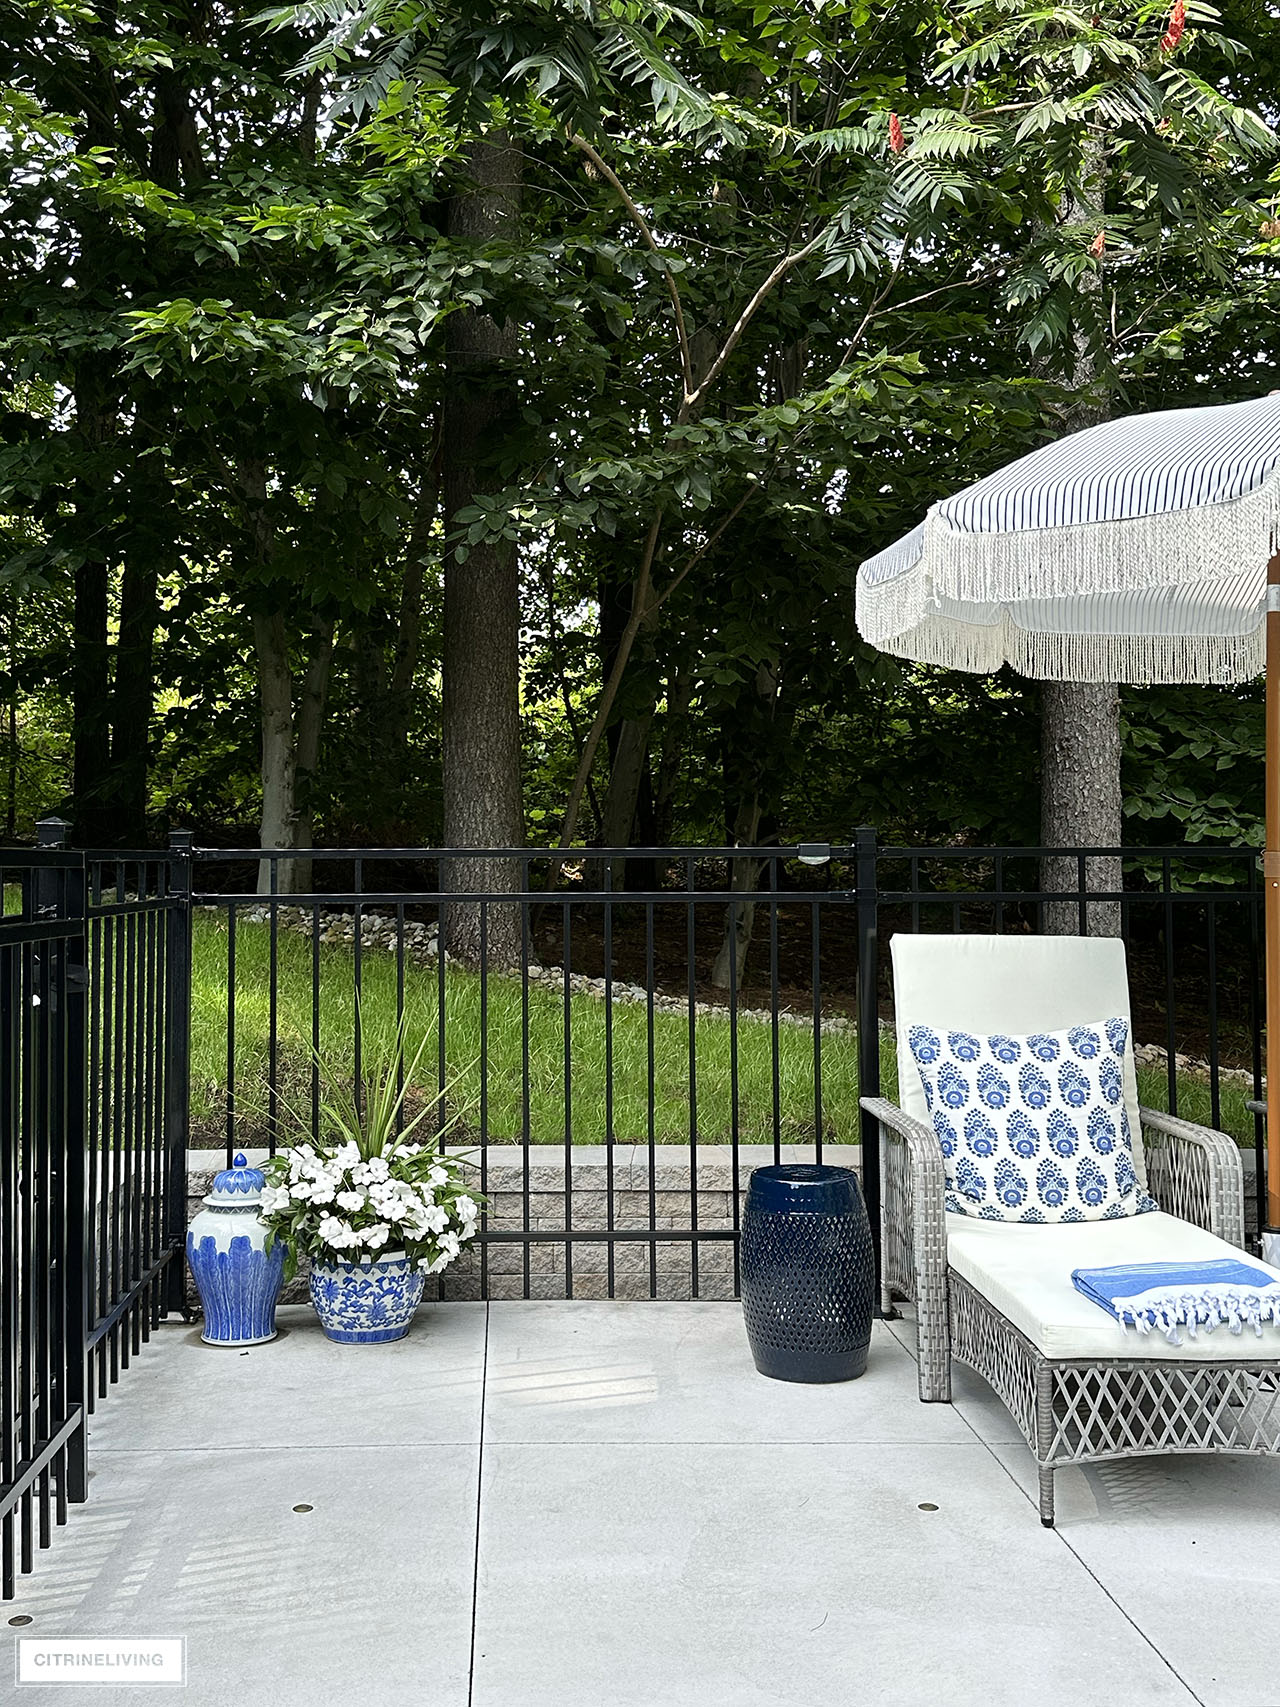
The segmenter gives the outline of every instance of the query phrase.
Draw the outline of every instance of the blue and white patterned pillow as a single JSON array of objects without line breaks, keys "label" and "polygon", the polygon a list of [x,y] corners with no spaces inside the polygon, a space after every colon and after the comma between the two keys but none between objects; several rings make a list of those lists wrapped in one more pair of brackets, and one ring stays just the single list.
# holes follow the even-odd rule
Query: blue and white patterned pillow
[{"label": "blue and white patterned pillow", "polygon": [[991,1220],[1040,1223],[1091,1221],[1127,1217],[1157,1207],[1138,1184],[1124,1096],[1123,1062],[1130,1032],[1127,1020],[1114,1018],[1055,1032],[985,1037],[915,1025],[907,1035],[945,1162],[947,1210]]}]

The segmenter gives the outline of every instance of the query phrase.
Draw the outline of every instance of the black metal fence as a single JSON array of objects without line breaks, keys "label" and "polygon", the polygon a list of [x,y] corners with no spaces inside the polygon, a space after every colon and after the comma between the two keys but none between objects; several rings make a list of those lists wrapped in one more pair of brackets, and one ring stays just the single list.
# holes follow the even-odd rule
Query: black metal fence
[{"label": "black metal fence", "polygon": [[[370,1034],[408,1013],[413,1037],[430,1037],[417,1095],[442,1117],[463,1119],[449,1141],[474,1146],[489,1208],[474,1265],[443,1282],[459,1296],[729,1296],[736,1292],[740,1195],[751,1165],[772,1159],[861,1161],[872,1220],[878,1199],[878,1150],[864,1140],[857,1094],[892,1086],[893,1056],[883,1031],[893,1000],[881,944],[896,930],[1039,931],[1055,902],[1070,904],[1070,926],[1088,932],[1112,906],[1128,941],[1143,1099],[1227,1128],[1262,1151],[1256,1121],[1245,1105],[1260,1087],[1260,890],[1251,850],[1069,850],[1075,885],[1041,892],[1040,861],[1065,850],[880,847],[868,830],[847,846],[543,851],[381,849],[196,851],[196,1026],[201,1064],[193,1114],[201,1142],[272,1149],[297,1129],[319,1130],[319,1055],[358,1078]],[[1123,860],[1123,888],[1091,892],[1084,881],[1098,857]],[[290,892],[299,860],[314,874],[306,893]]]},{"label": "black metal fence", "polygon": [[86,1129],[90,1215],[86,1243],[90,1286],[87,1345],[96,1373],[96,1392],[103,1397],[167,1308],[182,1306],[186,1217],[186,1158],[189,1099],[190,923],[190,837],[178,837],[168,853],[86,855],[87,985],[88,992]]},{"label": "black metal fence", "polygon": [[[880,847],[870,830],[843,846],[594,850],[195,850],[179,835],[164,853],[71,852],[51,822],[38,849],[3,852],[4,908],[0,926],[0,1586],[5,1597],[87,1486],[86,1417],[167,1310],[182,1308],[188,1134],[217,1162],[240,1146],[275,1147],[322,1124],[320,1058],[354,1084],[406,1015],[416,1059],[406,1107],[475,1155],[487,1207],[478,1247],[442,1278],[448,1297],[729,1297],[737,1294],[740,1197],[752,1165],[783,1158],[859,1162],[875,1226],[879,1155],[859,1113],[858,1094],[894,1089],[886,940],[896,931],[1041,931],[1051,922],[1086,932],[1116,922],[1127,940],[1142,1098],[1226,1129],[1256,1146],[1258,1192],[1265,1190],[1260,1125],[1248,1105],[1261,1092],[1261,891],[1254,852],[1236,849],[1076,850]],[[1067,861],[1061,888],[1042,892],[1043,857]],[[1099,894],[1095,860],[1106,858],[1123,883]]]},{"label": "black metal fence", "polygon": [[165,1304],[181,1304],[185,1200],[187,953],[189,852],[96,855],[61,847],[63,825],[44,824],[40,848],[3,852],[4,908],[0,923],[0,1595],[12,1597],[17,1573],[32,1570],[35,1546],[49,1546],[53,1524],[87,1494],[86,1418],[156,1323]]}]

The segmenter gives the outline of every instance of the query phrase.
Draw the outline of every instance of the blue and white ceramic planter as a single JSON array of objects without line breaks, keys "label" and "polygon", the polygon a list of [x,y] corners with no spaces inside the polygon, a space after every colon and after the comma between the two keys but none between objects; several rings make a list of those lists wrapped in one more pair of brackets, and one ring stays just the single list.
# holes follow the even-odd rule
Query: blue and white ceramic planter
[{"label": "blue and white ceramic planter", "polygon": [[210,1345],[240,1347],[263,1343],[276,1337],[275,1311],[283,1276],[285,1249],[278,1241],[269,1253],[265,1249],[267,1230],[258,1213],[265,1176],[261,1170],[249,1166],[243,1153],[235,1155],[233,1167],[218,1173],[199,1213],[193,1219],[187,1235],[187,1258],[201,1298],[204,1315],[203,1340]]},{"label": "blue and white ceramic planter", "polygon": [[404,1338],[423,1295],[425,1276],[413,1266],[403,1252],[389,1252],[359,1261],[312,1261],[309,1292],[326,1337],[341,1343],[380,1343]]}]

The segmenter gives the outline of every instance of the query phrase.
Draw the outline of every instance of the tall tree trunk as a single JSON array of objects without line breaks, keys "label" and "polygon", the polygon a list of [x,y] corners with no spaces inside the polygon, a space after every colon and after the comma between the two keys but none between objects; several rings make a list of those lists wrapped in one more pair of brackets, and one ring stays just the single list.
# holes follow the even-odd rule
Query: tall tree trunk
[{"label": "tall tree trunk", "polygon": [[[263,796],[260,841],[262,848],[307,849],[313,845],[314,821],[313,783],[317,772],[324,711],[330,682],[335,624],[329,619],[318,624],[315,648],[305,670],[295,712],[294,700],[295,684],[285,619],[280,612],[258,613],[252,619],[260,693]],[[277,860],[276,894],[310,893],[312,884],[312,861],[304,859]],[[258,893],[272,892],[271,860],[259,863]]]},{"label": "tall tree trunk", "polygon": [[[726,910],[724,935],[711,973],[711,983],[720,988],[740,988],[754,927],[755,909],[754,901],[733,901]],[[745,756],[739,747],[733,747],[734,773],[751,775],[750,792],[742,796],[730,828],[734,846],[754,846],[759,838],[762,813],[760,759],[754,751]],[[760,663],[756,675],[757,717],[772,722],[777,713],[781,677],[775,664]],[[757,888],[762,862],[748,858],[733,859],[730,886],[733,893],[750,892]]]},{"label": "tall tree trunk", "polygon": [[[70,690],[72,703],[73,841],[82,846],[104,845],[111,835],[105,799],[110,757],[109,694],[109,603],[119,521],[114,495],[120,387],[110,361],[87,352],[78,363],[73,383],[77,456],[74,486],[74,548],[79,558],[75,572]],[[96,148],[110,149],[119,145],[119,106],[114,45],[118,30],[115,6],[95,1],[83,14],[87,34],[96,40],[85,59],[80,98],[84,121],[80,127],[75,152],[85,156]],[[117,240],[108,214],[85,196],[74,206],[78,248],[74,285],[85,299],[114,290],[117,280]]]},{"label": "tall tree trunk", "polygon": [[[733,901],[726,910],[724,934],[711,972],[711,984],[717,988],[741,991],[748,952],[753,933],[756,905],[754,901]],[[733,858],[729,889],[736,894],[755,892],[763,867],[762,861],[750,858]],[[757,794],[739,815],[735,827],[734,845],[751,846],[757,842],[762,807]]]},{"label": "tall tree trunk", "polygon": [[105,796],[110,764],[109,716],[109,648],[108,637],[109,569],[106,562],[96,555],[86,558],[74,572],[73,656],[71,672],[74,812],[73,841],[82,846],[103,846],[113,840]]},{"label": "tall tree trunk", "polygon": [[648,775],[649,739],[657,705],[649,705],[636,716],[625,718],[617,727],[617,737],[612,749],[609,783],[603,805],[600,836],[602,845],[609,847],[631,846],[642,787]]},{"label": "tall tree trunk", "polygon": [[126,557],[121,583],[121,603],[111,708],[111,780],[113,813],[119,840],[126,846],[144,846],[146,837],[149,738],[154,696],[154,638],[159,616],[158,573],[150,536],[142,537],[139,549]]},{"label": "tall tree trunk", "polygon": [[394,755],[398,777],[403,779],[413,707],[413,687],[420,657],[422,616],[425,578],[425,562],[421,552],[411,552],[404,571],[388,695],[388,741]]},{"label": "tall tree trunk", "polygon": [[115,433],[115,406],[98,363],[91,357],[79,375],[75,391],[77,435],[81,446],[80,470],[74,486],[76,528],[82,559],[74,572],[73,646],[71,672],[73,767],[73,840],[81,846],[103,846],[112,838],[106,796],[110,759],[110,663],[109,636],[110,546],[115,532],[109,481],[105,478],[101,460]]},{"label": "tall tree trunk", "polygon": [[7,724],[8,746],[6,766],[6,835],[10,845],[16,841],[17,819],[18,744],[19,740],[18,719],[18,679],[20,592],[16,580],[10,590],[9,692],[7,702]]},{"label": "tall tree trunk", "polygon": [[[647,671],[652,680],[643,697],[631,692],[632,712],[607,728],[605,738],[609,759],[609,779],[598,814],[599,842],[606,847],[634,846],[641,797],[647,791],[652,798],[649,745],[656,712],[658,680],[653,661],[656,612],[640,626],[626,676],[634,691],[636,676]],[[634,578],[621,582],[610,573],[611,565],[606,565],[599,578],[601,675],[606,681],[614,669],[634,598]],[[649,865],[642,874],[635,861],[620,860],[614,863],[610,879],[614,889],[651,885],[658,876]],[[635,549],[629,535],[614,542],[622,548],[618,556],[633,557]],[[592,862],[600,872],[599,884],[604,883],[602,862]]]},{"label": "tall tree trunk", "polygon": [[376,623],[366,614],[356,619],[347,635],[351,700],[349,745],[358,778],[367,778],[367,783],[350,802],[350,813],[357,831],[356,838],[387,846],[397,839],[390,828],[396,813],[396,791],[393,764],[394,734],[391,728],[387,678],[388,623],[381,612]]},{"label": "tall tree trunk", "polygon": [[362,622],[351,635],[357,726],[354,748],[358,761],[378,783],[368,791],[366,824],[372,840],[380,845],[404,844],[415,839],[410,792],[410,737],[415,708],[415,683],[420,657],[427,566],[436,548],[432,536],[439,517],[440,471],[438,444],[421,484],[413,527],[407,539],[395,616],[375,632]]},{"label": "tall tree trunk", "polygon": [[[1120,696],[1115,684],[1046,682],[1042,696],[1041,845],[1067,847],[1120,847],[1122,838]],[[1108,418],[1111,400],[1098,392],[1100,375],[1097,321],[1101,280],[1092,270],[1080,281],[1081,305],[1075,321],[1070,380],[1082,399],[1068,417],[1068,431],[1077,431]],[[1080,878],[1079,858],[1049,857],[1041,861],[1041,888],[1048,893],[1078,890]],[[1087,890],[1118,893],[1123,886],[1122,862],[1115,857],[1085,860],[1084,877]],[[1082,929],[1081,910],[1073,900],[1046,901],[1041,928],[1052,934],[1078,934]],[[1091,164],[1096,186],[1092,208],[1086,201],[1070,200],[1065,211],[1069,220],[1096,219],[1100,230],[1104,222],[1104,166],[1096,147]],[[1089,902],[1083,922],[1089,935],[1114,936],[1121,934],[1121,908],[1118,902]]]},{"label": "tall tree trunk", "polygon": [[[263,789],[258,846],[264,849],[292,848],[296,831],[296,751],[293,718],[293,683],[284,618],[282,612],[259,608],[250,613],[258,681],[260,717],[260,775]],[[263,581],[272,554],[274,530],[269,511],[266,466],[259,457],[244,457],[236,467],[255,580]],[[259,894],[294,892],[292,861],[259,861],[257,888]]]},{"label": "tall tree trunk", "polygon": [[[651,829],[653,792],[649,766],[649,741],[656,708],[651,704],[638,715],[624,719],[616,728],[611,750],[609,782],[600,816],[600,843],[607,848],[629,847],[648,840],[640,821],[641,806],[646,806]],[[640,890],[658,887],[659,878],[654,861],[623,858],[612,862],[609,878],[611,888]],[[603,861],[592,861],[590,870],[600,870],[599,878],[592,876],[590,882],[603,887]]]},{"label": "tall tree trunk", "polygon": [[690,674],[676,661],[666,683],[665,706],[657,762],[657,771],[654,795],[655,843],[662,846],[669,845],[673,833],[675,794],[683,757],[682,738],[682,722],[688,711],[692,692]]},{"label": "tall tree trunk", "polygon": [[[317,767],[323,715],[331,672],[335,629],[331,618],[316,623],[316,642],[305,672],[296,714],[294,705],[295,683],[286,615],[281,609],[258,608],[251,615],[260,702],[262,806],[259,845],[264,849],[310,848],[312,844],[311,784]],[[244,459],[237,470],[256,573],[263,580],[274,549],[274,527],[268,508],[266,469],[260,459]],[[257,887],[260,894],[272,893],[274,862],[276,894],[300,893],[300,878],[310,882],[311,861],[260,860]]]},{"label": "tall tree trunk", "polygon": [[[518,847],[523,839],[520,724],[519,577],[515,546],[505,543],[475,545],[462,557],[455,549],[446,554],[443,641],[443,761],[444,839],[447,847]],[[505,420],[516,407],[513,369],[517,354],[516,327],[467,310],[449,317],[447,352],[449,376],[442,445],[444,510],[450,525],[486,485],[485,467]],[[523,155],[504,131],[471,145],[465,164],[466,179],[449,204],[449,235],[473,243],[515,240],[519,227]],[[513,860],[443,861],[442,889],[475,893],[518,888],[520,866]],[[450,952],[473,964],[481,956],[482,908],[478,905],[450,905],[443,935]],[[519,908],[491,906],[487,910],[487,947],[490,958],[502,964],[518,960],[521,938]]]},{"label": "tall tree trunk", "polygon": [[[621,720],[611,746],[610,775],[603,809],[601,839],[606,846],[631,845],[644,787],[654,790],[649,767],[649,742],[656,711],[659,684],[653,665],[659,614],[655,610],[645,619],[636,638],[628,668],[630,679],[647,670],[653,677],[652,687],[634,714]],[[709,303],[706,317],[690,334],[690,367],[699,383],[716,358],[723,336],[723,315]],[[602,606],[603,672],[606,678],[614,666],[634,591],[633,583],[626,588],[626,596],[613,595],[607,620]],[[713,226],[725,231],[732,222],[737,193],[729,185],[715,185]]]},{"label": "tall tree trunk", "polygon": [[[296,846],[297,818],[296,786],[297,756],[293,709],[293,686],[285,625],[281,613],[254,613],[252,621],[260,693],[262,807],[259,845],[265,849],[288,849]],[[260,894],[272,893],[272,864],[276,867],[275,893],[290,894],[295,890],[294,860],[260,861],[257,887]]]},{"label": "tall tree trunk", "polygon": [[[314,845],[315,791],[324,714],[331,678],[336,624],[330,619],[318,624],[315,646],[304,673],[296,720],[295,846],[308,849]],[[313,893],[313,862],[309,859],[294,860],[294,892],[300,894]]]},{"label": "tall tree trunk", "polygon": [[[149,479],[149,453],[164,445],[172,426],[162,395],[138,378],[133,395],[135,421],[127,503],[130,520],[120,584],[119,622],[109,709],[110,754],[101,779],[104,815],[112,843],[140,847],[146,842],[149,741],[154,695],[154,642],[159,619],[159,581],[162,562],[168,567],[180,520],[167,512],[170,506],[169,486]],[[200,182],[205,177],[193,107],[183,72],[161,69],[154,81],[154,110],[149,163],[145,167],[154,182],[171,191]],[[168,240],[158,235],[148,242],[149,262],[162,282],[172,274],[173,258]],[[202,29],[197,6],[179,5],[172,9],[172,24],[189,37]]]},{"label": "tall tree trunk", "polygon": [[[629,676],[646,675],[651,679],[641,702],[615,726],[610,743],[610,775],[601,813],[601,843],[606,846],[620,847],[631,845],[642,788],[649,781],[649,741],[656,710],[659,681],[653,664],[657,611],[643,623],[632,653]],[[618,638],[615,634],[603,660],[606,677],[615,665]]]},{"label": "tall tree trunk", "polygon": [[[1120,781],[1121,747],[1118,688],[1111,684],[1045,683],[1042,711],[1042,843],[1050,847],[1116,847],[1120,845],[1122,800]],[[1041,887],[1046,891],[1077,891],[1080,886],[1080,858],[1067,856],[1042,860]],[[1084,859],[1084,886],[1087,891],[1120,892],[1123,866],[1116,857]],[[1074,900],[1045,901],[1043,930],[1056,934],[1076,934],[1082,931],[1081,909]],[[1118,902],[1088,901],[1085,912],[1086,935],[1120,935],[1121,909]]]}]

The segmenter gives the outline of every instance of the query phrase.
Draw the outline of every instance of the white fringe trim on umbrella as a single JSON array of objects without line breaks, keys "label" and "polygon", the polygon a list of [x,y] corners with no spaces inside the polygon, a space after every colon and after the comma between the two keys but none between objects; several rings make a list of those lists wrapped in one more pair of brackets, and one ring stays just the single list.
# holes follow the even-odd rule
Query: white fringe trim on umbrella
[{"label": "white fringe trim on umbrella", "polygon": [[961,623],[947,618],[930,618],[877,643],[881,650],[910,660],[988,675],[1007,663],[1021,673],[1035,679],[1139,685],[1178,682],[1231,684],[1255,679],[1264,669],[1264,636],[1261,626],[1246,635],[1114,635],[1026,632],[1007,617],[991,626]]},{"label": "white fringe trim on umbrella", "polygon": [[1262,571],[1280,536],[1280,477],[1273,476],[1251,494],[1221,503],[1127,519],[1007,533],[955,532],[932,510],[923,525],[923,550],[914,565],[882,580],[858,576],[858,628],[867,642],[886,650],[901,650],[893,641],[918,628],[941,603],[986,606],[1223,580]]},{"label": "white fringe trim on umbrella", "polygon": [[1245,496],[1215,504],[1128,519],[1008,533],[962,533],[948,529],[934,511],[925,523],[925,559],[937,594],[961,602],[1001,603],[1028,597],[1060,597],[1170,585],[1232,577],[1264,563],[1273,550],[1280,521],[1280,483],[1273,477]]}]

